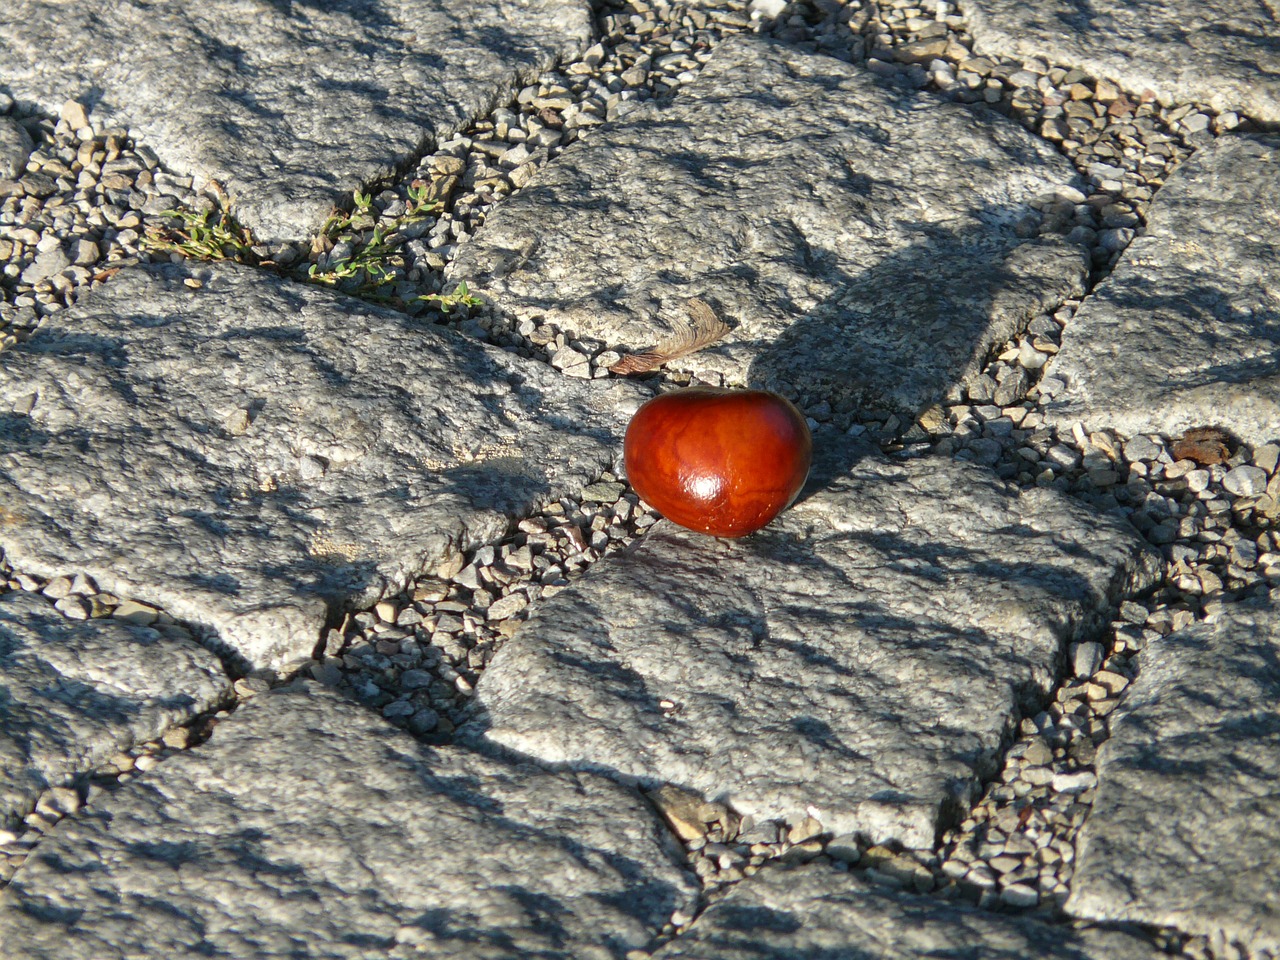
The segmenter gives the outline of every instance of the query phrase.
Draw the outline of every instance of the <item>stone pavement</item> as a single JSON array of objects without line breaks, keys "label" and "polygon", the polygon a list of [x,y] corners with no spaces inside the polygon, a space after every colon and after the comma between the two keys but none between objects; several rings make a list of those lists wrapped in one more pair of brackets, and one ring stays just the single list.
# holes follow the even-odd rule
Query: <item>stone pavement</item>
[{"label": "stone pavement", "polygon": [[[1271,3],[950,0],[611,0],[106,3],[10,0],[0,20],[0,956],[97,960],[143,957],[794,958],[934,956],[1250,960],[1280,956],[1280,402],[1280,148],[1275,83],[1280,14]],[[710,540],[663,522],[624,482],[620,440],[631,413],[650,395],[689,382],[770,387],[797,402],[814,430],[816,463],[803,495],[774,524],[744,540]],[[686,336],[689,299],[703,299],[731,328],[721,340],[640,377],[610,372],[622,355]]]}]

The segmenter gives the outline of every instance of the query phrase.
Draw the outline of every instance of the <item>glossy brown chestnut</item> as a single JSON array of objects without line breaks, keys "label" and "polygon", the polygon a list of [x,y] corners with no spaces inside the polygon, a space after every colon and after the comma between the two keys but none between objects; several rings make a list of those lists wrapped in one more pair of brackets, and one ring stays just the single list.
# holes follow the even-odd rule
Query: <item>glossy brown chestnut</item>
[{"label": "glossy brown chestnut", "polygon": [[741,537],[762,528],[793,502],[807,478],[813,453],[809,428],[800,412],[789,401],[768,391],[695,387],[664,394],[644,404],[631,419],[624,442],[624,457],[628,478],[638,495],[674,523],[718,537]]}]

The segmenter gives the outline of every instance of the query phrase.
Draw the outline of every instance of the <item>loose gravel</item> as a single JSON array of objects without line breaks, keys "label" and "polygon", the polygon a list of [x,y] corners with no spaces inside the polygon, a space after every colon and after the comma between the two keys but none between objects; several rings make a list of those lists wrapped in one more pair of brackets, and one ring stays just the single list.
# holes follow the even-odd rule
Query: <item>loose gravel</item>
[{"label": "loose gravel", "polygon": [[78,105],[70,102],[59,118],[21,113],[8,98],[0,95],[0,115],[9,117],[28,133],[35,146],[18,177],[0,180],[0,351],[27,337],[45,317],[73,304],[84,291],[108,278],[113,269],[140,255],[145,230],[163,211],[182,206],[194,207],[202,201],[191,192],[191,180],[164,172],[151,149],[135,144],[124,129],[91,130]]},{"label": "loose gravel", "polygon": [[636,540],[659,517],[623,484],[607,472],[586,490],[586,501],[563,500],[521,521],[502,541],[466,553],[438,576],[420,577],[409,591],[350,616],[327,634],[323,659],[304,667],[314,679],[350,692],[357,699],[382,713],[389,721],[435,743],[447,742],[455,728],[467,718],[475,682],[502,642],[520,627],[534,604],[561,591],[590,564]]},{"label": "loose gravel", "polygon": [[[0,887],[4,887],[29,854],[62,818],[73,815],[106,792],[117,789],[175,753],[196,746],[208,739],[217,723],[231,714],[240,702],[269,688],[266,680],[242,676],[234,685],[235,702],[223,708],[199,715],[188,723],[168,728],[158,739],[141,742],[114,754],[107,761],[73,783],[51,786],[37,800],[32,811],[19,823],[0,823]],[[0,593],[19,591],[42,595],[59,613],[71,620],[112,618],[153,628],[170,640],[192,642],[193,633],[162,610],[101,591],[92,579],[83,575],[37,578],[13,570],[0,550]]]}]

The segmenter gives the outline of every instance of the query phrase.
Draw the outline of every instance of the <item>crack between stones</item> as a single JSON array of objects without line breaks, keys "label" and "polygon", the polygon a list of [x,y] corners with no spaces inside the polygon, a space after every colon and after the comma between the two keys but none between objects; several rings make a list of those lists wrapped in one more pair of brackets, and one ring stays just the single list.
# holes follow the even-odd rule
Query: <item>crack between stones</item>
[{"label": "crack between stones", "polygon": [[[270,687],[263,678],[247,676],[214,646],[202,641],[200,629],[168,616],[162,609],[101,593],[85,575],[38,578],[11,570],[0,551],[0,593],[19,592],[37,594],[68,620],[86,622],[113,617],[113,611],[129,606],[123,621],[153,628],[163,636],[162,643],[194,642],[216,656],[227,678],[235,682],[220,701],[183,722],[172,725],[154,739],[134,742],[118,748],[114,756],[93,769],[83,771],[62,782],[48,785],[26,813],[0,825],[0,890],[6,886],[25,861],[64,817],[79,815],[103,795],[125,786],[139,773],[145,773],[173,755],[204,743],[212,734],[215,726],[235,712],[244,700]],[[26,829],[20,834],[14,832],[20,822]]]}]

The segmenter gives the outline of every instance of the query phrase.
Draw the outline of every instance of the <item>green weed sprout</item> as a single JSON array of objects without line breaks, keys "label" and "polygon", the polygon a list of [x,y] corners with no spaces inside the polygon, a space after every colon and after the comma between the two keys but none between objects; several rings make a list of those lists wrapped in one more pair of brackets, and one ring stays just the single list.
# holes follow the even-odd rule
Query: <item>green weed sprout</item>
[{"label": "green weed sprout", "polygon": [[443,206],[441,202],[427,199],[429,186],[416,180],[408,189],[409,199],[404,213],[385,224],[374,224],[371,235],[357,222],[362,218],[372,221],[372,195],[353,191],[353,209],[350,214],[337,210],[331,213],[322,226],[313,249],[317,253],[337,242],[348,242],[354,247],[351,255],[322,267],[314,262],[307,270],[307,280],[330,286],[338,286],[347,291],[380,300],[389,299],[384,288],[398,279],[394,270],[388,269],[384,260],[394,252],[396,242],[387,238],[403,227],[439,213]]},{"label": "green weed sprout", "polygon": [[452,311],[457,307],[473,308],[483,306],[484,300],[471,294],[465,281],[460,281],[451,294],[429,294],[420,296],[414,299],[435,305],[442,312],[447,313]]},{"label": "green weed sprout", "polygon": [[251,231],[238,223],[225,208],[197,211],[174,209],[162,211],[162,217],[181,220],[183,227],[156,225],[149,226],[142,241],[150,250],[167,253],[176,252],[186,258],[200,260],[226,260],[255,265],[259,261],[252,248],[256,242]]}]

